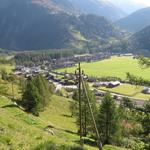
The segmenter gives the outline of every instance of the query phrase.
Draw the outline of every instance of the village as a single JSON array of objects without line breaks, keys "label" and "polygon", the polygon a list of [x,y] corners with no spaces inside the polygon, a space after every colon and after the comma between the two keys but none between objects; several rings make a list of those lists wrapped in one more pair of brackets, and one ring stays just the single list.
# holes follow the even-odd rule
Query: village
[{"label": "village", "polygon": [[[91,54],[87,55],[88,54],[85,55],[75,55],[74,58],[68,58],[66,62],[66,59],[56,60],[55,59],[55,64],[52,68],[52,64],[51,67],[48,62],[41,66],[28,67],[22,66],[16,66],[16,68],[14,70],[14,75],[25,76],[23,77],[27,78],[38,75],[39,74],[43,74],[47,80],[51,83],[52,82],[55,86],[56,87],[55,92],[60,91],[63,89],[69,94],[65,95],[66,97],[70,96],[71,97],[74,90],[77,90],[78,86],[78,82],[76,74],[64,72],[62,73],[55,71],[55,69],[61,67],[59,68],[75,66],[78,62],[86,62],[97,61],[105,59],[107,59],[111,56],[109,55],[89,55]],[[84,80],[88,82],[90,86],[91,89],[97,98],[97,100],[99,100],[104,96],[107,91],[99,89],[101,88],[99,87],[105,87],[109,89],[112,89],[121,85],[125,84],[125,81],[117,79],[112,79],[106,80],[99,78],[86,75],[84,75]],[[126,97],[126,95],[119,94],[114,92],[110,92],[117,101],[123,99],[121,98]],[[141,92],[141,93],[148,94],[150,94],[150,88],[145,86]],[[131,99],[135,102],[135,101],[140,104],[143,104],[141,99],[136,98],[127,96]],[[125,55],[129,55],[131,54],[127,54]]]}]

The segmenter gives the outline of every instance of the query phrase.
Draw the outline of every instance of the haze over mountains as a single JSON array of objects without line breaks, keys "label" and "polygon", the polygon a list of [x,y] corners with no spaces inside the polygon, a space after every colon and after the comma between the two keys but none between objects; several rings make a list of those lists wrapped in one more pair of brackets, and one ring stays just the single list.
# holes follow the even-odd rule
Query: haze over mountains
[{"label": "haze over mountains", "polygon": [[126,17],[121,19],[118,21],[117,22],[118,25],[121,25],[119,26],[131,32],[137,32],[141,30],[147,26],[150,25],[150,7],[146,7],[148,8],[144,8],[137,11]]},{"label": "haze over mountains", "polygon": [[69,0],[72,4],[76,10],[78,10],[82,13],[90,14],[94,14],[103,16],[110,20],[117,20],[125,16],[127,14],[118,7],[117,7],[112,3],[110,2],[112,1],[106,0]]},{"label": "haze over mountains", "polygon": [[147,26],[147,27],[140,31],[132,35],[129,40],[129,44],[131,49],[135,52],[138,50],[140,50],[141,53],[147,53],[149,56],[150,54],[149,55],[150,49],[150,26]]},{"label": "haze over mountains", "polygon": [[[101,51],[109,49],[110,52],[113,44],[113,49],[120,49],[122,46],[126,52],[124,42],[121,46],[120,42],[127,40],[135,41],[140,39],[133,38],[134,34],[131,38],[127,39],[128,32],[123,31],[116,25],[112,23],[112,20],[120,19],[117,23],[119,24],[121,28],[134,32],[141,30],[150,24],[150,8],[146,8],[138,11],[120,20],[125,14],[122,10],[113,4],[113,0],[71,0],[0,0],[1,3],[0,8],[0,35],[2,35],[0,41],[0,47],[5,49],[20,50],[31,50],[54,49],[60,49],[64,48],[71,49],[81,49],[100,50]],[[142,38],[144,32],[137,32],[138,36]],[[139,46],[140,49],[144,46]],[[118,45],[119,48],[114,46]],[[145,47],[148,49],[150,47]]]}]

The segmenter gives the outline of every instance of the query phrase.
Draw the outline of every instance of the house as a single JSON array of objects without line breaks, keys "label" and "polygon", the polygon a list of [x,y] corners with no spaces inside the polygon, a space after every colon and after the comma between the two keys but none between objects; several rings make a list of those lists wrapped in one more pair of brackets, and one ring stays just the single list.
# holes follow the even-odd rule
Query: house
[{"label": "house", "polygon": [[12,74],[17,75],[22,75],[22,72],[20,71],[16,71]]},{"label": "house", "polygon": [[100,87],[101,85],[101,83],[99,82],[97,82],[93,84],[93,87]]},{"label": "house", "polygon": [[95,89],[94,88],[93,92],[95,96],[99,96],[103,97],[105,94],[102,92]]},{"label": "house", "polygon": [[109,88],[113,88],[119,86],[121,83],[118,81],[113,81],[109,82],[109,83],[107,87]]},{"label": "house", "polygon": [[145,94],[150,94],[150,87],[145,87],[142,92]]}]

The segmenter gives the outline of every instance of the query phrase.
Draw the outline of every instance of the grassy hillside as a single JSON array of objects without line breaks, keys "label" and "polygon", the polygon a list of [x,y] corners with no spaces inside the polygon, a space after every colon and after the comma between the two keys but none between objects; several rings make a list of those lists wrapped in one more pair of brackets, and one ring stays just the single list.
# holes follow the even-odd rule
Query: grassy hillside
[{"label": "grassy hillside", "polygon": [[[118,77],[124,79],[126,78],[126,73],[129,72],[134,75],[144,77],[142,78],[150,80],[150,69],[141,69],[139,64],[137,60],[132,58],[133,57],[111,57],[113,58],[101,61],[89,63],[82,63],[81,66],[85,73],[91,76],[95,76],[100,77],[105,76]],[[77,67],[70,67],[72,68],[67,68],[56,70],[59,72],[65,72],[63,71],[71,72],[73,73]]]},{"label": "grassy hillside", "polygon": [[[77,144],[79,140],[79,136],[75,133],[77,132],[77,128],[75,124],[75,119],[70,117],[71,113],[70,114],[69,108],[70,100],[61,97],[55,96],[52,97],[52,100],[49,106],[45,111],[40,114],[40,117],[36,117],[30,114],[28,114],[16,107],[11,104],[13,104],[11,100],[7,99],[6,97],[0,96],[0,149],[3,150],[8,150],[12,149],[17,150],[31,150],[41,143],[43,143],[46,141],[52,141],[58,145],[60,144],[73,145]],[[50,129],[49,130],[54,132],[54,136],[47,132],[49,131],[44,131],[44,128],[49,125],[55,127]],[[105,146],[105,150],[121,150],[121,148],[119,148],[111,146]],[[90,150],[95,150],[98,148],[87,145],[85,147]]]},{"label": "grassy hillside", "polygon": [[9,64],[0,64],[0,71],[2,69],[6,70],[6,72],[10,73],[14,67],[15,66],[13,66]]}]

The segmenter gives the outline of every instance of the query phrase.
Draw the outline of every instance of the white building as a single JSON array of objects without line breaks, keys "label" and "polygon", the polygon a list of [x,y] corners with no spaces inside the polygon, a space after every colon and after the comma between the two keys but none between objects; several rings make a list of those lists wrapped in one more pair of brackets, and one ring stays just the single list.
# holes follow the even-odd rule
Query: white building
[{"label": "white building", "polygon": [[146,94],[150,94],[150,87],[146,87],[143,89],[143,93]]}]

